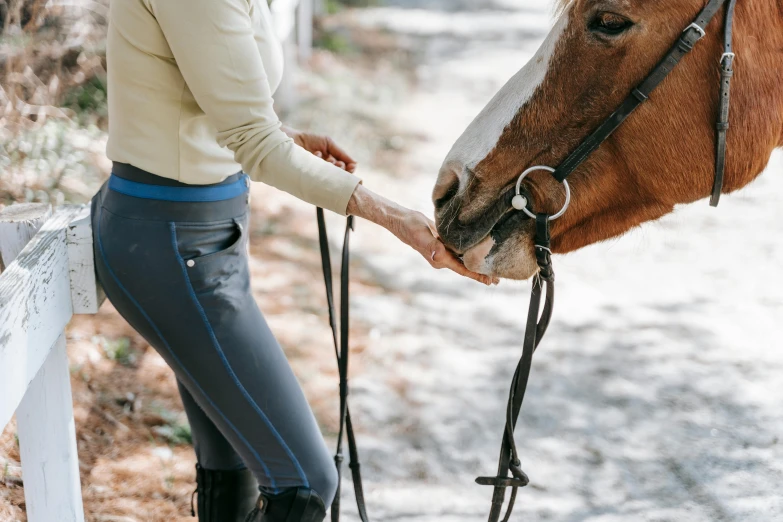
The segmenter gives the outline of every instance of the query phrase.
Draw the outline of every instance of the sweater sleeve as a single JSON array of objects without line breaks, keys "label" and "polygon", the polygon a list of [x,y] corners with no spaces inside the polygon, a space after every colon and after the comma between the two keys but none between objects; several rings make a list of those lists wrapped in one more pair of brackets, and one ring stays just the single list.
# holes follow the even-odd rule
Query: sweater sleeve
[{"label": "sweater sleeve", "polygon": [[152,11],[168,43],[181,74],[196,101],[217,130],[217,142],[232,151],[236,160],[253,180],[263,182],[285,191],[302,200],[344,215],[349,200],[359,181],[357,177],[318,158],[298,146],[281,129],[281,123],[273,108],[273,99],[261,55],[254,37],[248,0],[150,0]]}]

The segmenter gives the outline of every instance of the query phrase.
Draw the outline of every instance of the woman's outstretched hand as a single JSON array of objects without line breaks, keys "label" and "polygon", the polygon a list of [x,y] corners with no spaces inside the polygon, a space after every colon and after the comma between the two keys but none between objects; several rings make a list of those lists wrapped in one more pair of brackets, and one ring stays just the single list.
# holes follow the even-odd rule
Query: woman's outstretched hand
[{"label": "woman's outstretched hand", "polygon": [[300,131],[284,126],[282,129],[287,135],[293,139],[296,144],[320,158],[340,168],[352,173],[356,170],[356,161],[341,148],[329,137]]},{"label": "woman's outstretched hand", "polygon": [[465,266],[453,253],[448,250],[440,240],[435,227],[435,223],[420,212],[412,211],[407,211],[400,224],[400,233],[395,235],[422,255],[434,269],[449,269],[460,275],[477,281],[487,285],[496,284],[497,280],[485,275],[470,271]]},{"label": "woman's outstretched hand", "polygon": [[[423,214],[400,206],[378,195],[359,185],[348,203],[347,213],[373,222],[389,230],[399,239],[421,254],[431,266],[437,269],[448,269],[460,275],[488,285],[497,284],[498,280],[489,276],[470,271],[464,265],[439,239],[434,223]],[[355,172],[356,162],[329,137],[302,132],[288,127],[282,127],[283,131],[294,140],[296,144],[315,155],[349,172]]]},{"label": "woman's outstretched hand", "polygon": [[488,285],[499,282],[494,278],[468,270],[460,260],[444,246],[438,237],[434,223],[423,214],[400,206],[378,195],[359,185],[350,200],[346,213],[367,219],[387,229],[403,242],[421,254],[431,266],[437,269],[449,269],[460,275]]}]

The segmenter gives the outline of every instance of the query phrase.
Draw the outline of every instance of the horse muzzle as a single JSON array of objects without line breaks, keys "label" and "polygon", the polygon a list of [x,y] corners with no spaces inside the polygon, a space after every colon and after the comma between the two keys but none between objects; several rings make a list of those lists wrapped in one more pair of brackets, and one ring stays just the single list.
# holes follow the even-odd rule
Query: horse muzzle
[{"label": "horse muzzle", "polygon": [[[512,200],[519,194],[512,188],[493,199],[493,203],[473,219],[464,219],[461,215],[466,204],[462,195],[458,195],[455,190],[451,195],[446,194],[436,201],[436,220],[438,232],[442,240],[450,250],[461,256],[466,267],[476,273],[511,279],[528,279],[536,272],[536,264],[533,249],[533,240],[534,228],[530,217],[512,205]],[[532,208],[532,196],[523,187],[520,192],[527,202],[527,210]]]}]

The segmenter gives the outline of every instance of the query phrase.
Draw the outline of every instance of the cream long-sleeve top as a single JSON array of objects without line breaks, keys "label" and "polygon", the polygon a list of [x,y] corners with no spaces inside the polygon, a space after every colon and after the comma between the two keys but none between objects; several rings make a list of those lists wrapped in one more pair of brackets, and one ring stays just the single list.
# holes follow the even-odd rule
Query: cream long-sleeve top
[{"label": "cream long-sleeve top", "polygon": [[281,124],[273,108],[272,96],[281,81],[283,65],[282,51],[273,29],[271,15],[266,0],[111,0],[107,45],[109,129],[107,155],[111,160],[130,164],[157,175],[196,185],[218,183],[241,168],[251,179],[274,186],[310,203],[343,214],[360,179],[301,149],[281,129]]}]

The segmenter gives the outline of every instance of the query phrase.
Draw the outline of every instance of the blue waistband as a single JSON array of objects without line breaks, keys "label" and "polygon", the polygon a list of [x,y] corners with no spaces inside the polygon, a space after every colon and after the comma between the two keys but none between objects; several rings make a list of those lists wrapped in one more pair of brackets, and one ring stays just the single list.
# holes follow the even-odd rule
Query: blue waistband
[{"label": "blue waistband", "polygon": [[145,199],[179,202],[212,202],[232,199],[245,193],[249,190],[249,177],[243,173],[236,182],[222,185],[204,186],[175,187],[154,185],[127,180],[114,175],[110,176],[108,188],[113,191],[130,196]]}]

